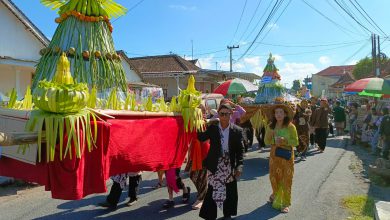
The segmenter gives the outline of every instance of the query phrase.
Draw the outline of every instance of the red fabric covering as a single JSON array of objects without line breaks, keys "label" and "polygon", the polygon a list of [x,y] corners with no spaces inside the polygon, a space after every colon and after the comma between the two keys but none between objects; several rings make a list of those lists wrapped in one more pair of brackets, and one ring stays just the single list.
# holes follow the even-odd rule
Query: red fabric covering
[{"label": "red fabric covering", "polygon": [[98,122],[98,134],[97,147],[91,153],[85,152],[81,159],[65,159],[61,162],[58,158],[53,162],[47,163],[43,162],[36,165],[31,165],[8,158],[4,157],[0,158],[0,175],[12,177],[40,184],[45,185],[45,189],[52,192],[52,197],[58,199],[73,200],[77,200],[94,193],[102,193],[107,191],[105,183],[110,176],[122,173],[138,171],[142,170],[146,171],[167,170],[171,168],[181,167],[188,148],[189,135],[183,132],[183,122],[181,117],[133,118],[108,120],[109,124]]}]

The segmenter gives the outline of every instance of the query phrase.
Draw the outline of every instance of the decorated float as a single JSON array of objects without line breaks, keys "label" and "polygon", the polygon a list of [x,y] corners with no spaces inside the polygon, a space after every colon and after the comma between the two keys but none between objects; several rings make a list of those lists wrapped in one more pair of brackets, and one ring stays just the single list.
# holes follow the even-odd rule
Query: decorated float
[{"label": "decorated float", "polygon": [[198,107],[201,101],[200,92],[196,91],[194,77],[190,75],[187,89],[181,91],[178,97],[173,97],[171,103],[166,103],[162,97],[153,103],[151,95],[140,101],[136,99],[136,95],[128,91],[124,72],[120,58],[116,52],[111,34],[113,29],[109,19],[126,14],[125,8],[111,0],[40,0],[44,5],[58,11],[59,17],[54,20],[59,24],[48,47],[40,50],[41,58],[37,66],[31,89],[28,88],[23,101],[17,101],[16,92],[12,92],[8,104],[0,109],[0,144],[3,148],[3,154],[0,160],[0,175],[12,177],[44,185],[47,190],[51,191],[53,198],[71,200],[80,199],[90,194],[106,192],[106,181],[110,176],[127,172],[164,170],[180,167],[187,152],[189,142],[195,137],[196,131],[204,129],[202,113]]},{"label": "decorated float", "polygon": [[267,124],[269,119],[272,118],[271,105],[277,102],[284,102],[283,98],[286,94],[283,87],[281,83],[281,77],[278,72],[279,71],[275,64],[275,58],[270,54],[263,72],[255,100],[254,104],[246,104],[242,106],[246,109],[246,113],[241,119],[241,123],[243,123],[250,119],[252,125],[254,129],[258,131]]}]

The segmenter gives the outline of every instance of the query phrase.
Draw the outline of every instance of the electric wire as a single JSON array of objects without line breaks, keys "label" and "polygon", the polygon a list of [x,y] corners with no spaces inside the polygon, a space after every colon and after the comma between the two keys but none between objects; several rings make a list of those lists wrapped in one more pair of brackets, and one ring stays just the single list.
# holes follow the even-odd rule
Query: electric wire
[{"label": "electric wire", "polygon": [[244,14],[246,8],[247,2],[247,0],[245,0],[244,6],[242,10],[241,15],[239,19],[239,22],[238,23],[232,39],[229,44],[231,44],[231,43],[234,39],[236,35],[242,20],[242,18]]},{"label": "electric wire", "polygon": [[245,35],[249,28],[252,23],[253,20],[256,15],[260,5],[261,5],[262,1],[263,0],[259,0],[255,10],[250,20],[243,33],[239,39],[238,42],[242,42],[241,41]]}]

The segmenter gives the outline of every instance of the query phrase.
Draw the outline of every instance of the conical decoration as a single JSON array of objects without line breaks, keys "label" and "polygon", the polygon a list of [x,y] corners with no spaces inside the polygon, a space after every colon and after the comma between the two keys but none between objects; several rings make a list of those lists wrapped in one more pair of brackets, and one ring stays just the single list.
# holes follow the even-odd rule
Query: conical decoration
[{"label": "conical decoration", "polygon": [[119,15],[124,13],[123,7],[119,8],[117,12],[112,11],[108,12],[109,7],[104,7],[104,4],[114,4],[114,1],[90,0],[70,0],[66,1],[52,0],[41,0],[42,3],[55,9],[59,8],[60,17],[55,20],[59,24],[51,41],[48,47],[39,51],[42,56],[39,61],[33,81],[32,90],[36,89],[39,81],[44,80],[51,81],[55,75],[56,69],[56,64],[62,53],[66,53],[70,63],[70,71],[75,81],[85,83],[91,88],[94,87],[100,92],[106,92],[112,88],[118,88],[126,92],[126,82],[125,73],[119,56],[116,52],[111,34],[112,28],[109,19],[109,15]]},{"label": "conical decoration", "polygon": [[267,62],[267,64],[263,71],[263,75],[259,87],[255,101],[255,103],[259,104],[264,103],[270,103],[274,101],[276,97],[280,97],[283,96],[284,90],[283,85],[279,82],[281,81],[281,77],[278,73],[278,69],[275,65],[274,63],[275,59],[270,52],[269,58]]}]

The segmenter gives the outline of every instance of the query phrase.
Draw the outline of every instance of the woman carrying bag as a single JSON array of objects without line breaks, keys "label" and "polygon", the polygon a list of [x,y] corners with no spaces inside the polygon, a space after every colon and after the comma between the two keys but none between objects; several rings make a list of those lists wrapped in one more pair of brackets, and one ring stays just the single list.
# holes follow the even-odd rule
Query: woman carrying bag
[{"label": "woman carrying bag", "polygon": [[294,171],[294,146],[299,145],[296,127],[291,122],[293,118],[293,110],[288,105],[282,104],[274,104],[272,107],[272,116],[269,124],[266,130],[265,139],[265,144],[271,146],[269,165],[270,173],[270,180],[273,191],[268,201],[272,203],[272,207],[279,210],[284,213],[289,212],[289,208],[291,204],[291,194],[292,182]]}]

